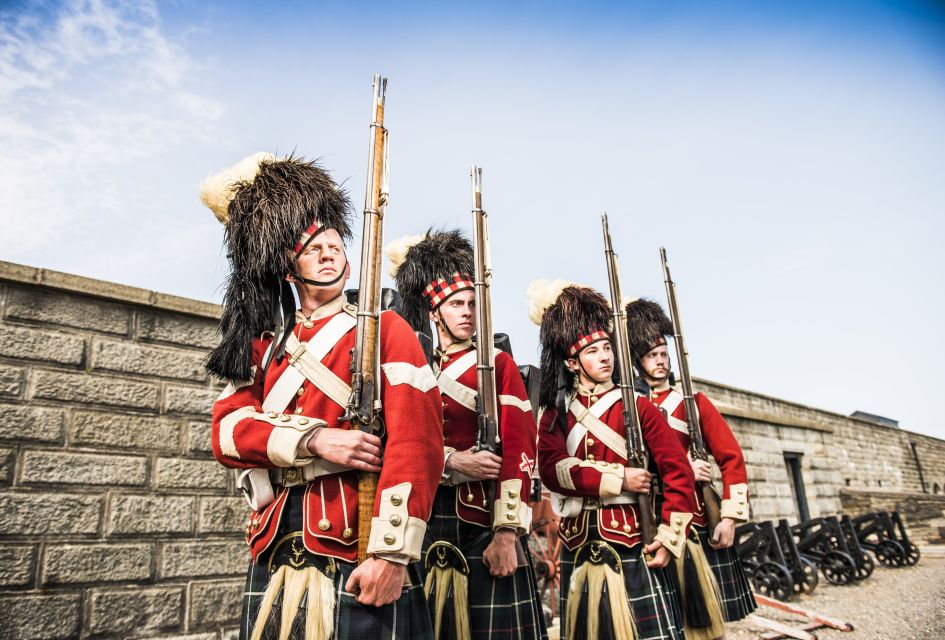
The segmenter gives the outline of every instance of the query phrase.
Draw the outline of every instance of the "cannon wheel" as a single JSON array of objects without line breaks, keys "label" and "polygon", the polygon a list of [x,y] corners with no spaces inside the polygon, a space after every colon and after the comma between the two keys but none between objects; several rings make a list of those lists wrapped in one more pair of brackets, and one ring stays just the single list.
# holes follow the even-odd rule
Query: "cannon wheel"
[{"label": "cannon wheel", "polygon": [[755,591],[763,595],[783,601],[792,596],[794,591],[793,581],[789,572],[782,566],[773,562],[762,562],[754,571],[751,577]]},{"label": "cannon wheel", "polygon": [[884,539],[877,544],[874,550],[874,554],[879,563],[887,567],[902,567],[906,561],[906,553],[902,546],[896,541],[889,539]]},{"label": "cannon wheel", "polygon": [[820,562],[820,568],[825,577],[831,584],[838,585],[844,585],[851,582],[856,574],[856,566],[853,560],[849,555],[842,552],[832,551],[824,555]]},{"label": "cannon wheel", "polygon": [[533,523],[528,539],[528,548],[535,570],[539,597],[543,603],[546,598],[553,617],[557,617],[560,591],[560,558],[561,542],[558,536],[558,529],[559,519],[551,512],[550,505],[547,501],[543,501],[535,507],[535,512],[540,516]]},{"label": "cannon wheel", "polygon": [[921,554],[917,546],[908,541],[904,543],[900,543],[904,546],[905,554],[904,561],[907,566],[913,566],[918,563]]},{"label": "cannon wheel", "polygon": [[862,552],[862,563],[857,564],[856,577],[857,580],[863,580],[869,577],[874,572],[875,565],[871,556],[865,552]]},{"label": "cannon wheel", "polygon": [[810,594],[815,590],[819,582],[819,575],[817,565],[803,556],[800,560],[802,567],[802,579],[794,582],[794,590],[798,593],[805,593]]}]

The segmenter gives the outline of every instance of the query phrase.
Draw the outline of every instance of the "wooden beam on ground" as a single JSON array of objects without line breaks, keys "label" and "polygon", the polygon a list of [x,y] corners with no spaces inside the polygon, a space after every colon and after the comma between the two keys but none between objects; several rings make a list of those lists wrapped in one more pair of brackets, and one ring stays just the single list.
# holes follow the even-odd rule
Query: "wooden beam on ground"
[{"label": "wooden beam on ground", "polygon": [[846,632],[854,631],[854,627],[851,623],[824,615],[756,593],[755,598],[757,604],[774,608],[781,611],[798,615],[827,627]]},{"label": "wooden beam on ground", "polygon": [[756,614],[751,614],[745,620],[749,623],[759,628],[777,632],[781,636],[795,639],[796,640],[818,640],[816,636],[800,628],[795,627],[760,616]]},{"label": "wooden beam on ground", "polygon": [[[779,632],[772,632],[774,631],[764,633],[760,636],[762,640],[780,640],[786,637],[785,635]],[[807,631],[811,631],[823,628],[824,625],[814,622],[810,622],[801,627],[802,630]]]}]

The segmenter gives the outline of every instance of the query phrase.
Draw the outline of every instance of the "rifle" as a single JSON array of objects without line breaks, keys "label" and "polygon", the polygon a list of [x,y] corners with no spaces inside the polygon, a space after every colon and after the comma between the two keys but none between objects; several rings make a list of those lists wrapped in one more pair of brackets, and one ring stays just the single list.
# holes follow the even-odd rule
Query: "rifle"
[{"label": "rifle", "polygon": [[[383,124],[387,79],[375,74],[373,84],[373,100],[369,162],[365,200],[355,345],[351,351],[351,382],[352,392],[345,412],[339,420],[349,422],[353,427],[375,435],[382,433],[379,392],[380,364],[378,344],[381,300],[381,271],[384,209],[388,200],[388,133]],[[359,475],[358,494],[358,563],[366,560],[378,481],[378,474],[361,471]]]},{"label": "rifle", "polygon": [[[488,237],[487,214],[482,208],[482,169],[474,165],[471,169],[473,203],[472,214],[473,220],[474,280],[476,308],[477,398],[476,402],[478,430],[475,451],[486,450],[500,456],[500,439],[498,431],[498,408],[495,369],[495,347],[492,329],[491,288],[492,271],[488,248]],[[486,485],[486,494],[490,513],[494,506],[497,483],[489,481]]]},{"label": "rifle", "polygon": [[[628,463],[631,467],[645,469],[647,457],[640,424],[639,414],[634,394],[635,382],[632,369],[628,339],[626,314],[623,304],[620,289],[617,255],[613,249],[606,211],[601,215],[611,304],[613,312],[613,323],[614,349],[619,375],[619,385],[623,406],[623,416],[628,458]],[[651,489],[638,494],[638,503],[642,540],[645,545],[653,541],[656,534],[656,525],[651,505]]]},{"label": "rifle", "polygon": [[[676,295],[675,285],[670,274],[665,247],[660,247],[669,314],[673,327],[673,334],[679,371],[680,384],[683,393],[686,418],[690,440],[689,453],[693,460],[709,461],[698,419],[698,413],[688,363],[688,352],[685,345]],[[710,538],[721,520],[719,496],[710,482],[698,482],[698,488],[704,503],[708,529]]]}]

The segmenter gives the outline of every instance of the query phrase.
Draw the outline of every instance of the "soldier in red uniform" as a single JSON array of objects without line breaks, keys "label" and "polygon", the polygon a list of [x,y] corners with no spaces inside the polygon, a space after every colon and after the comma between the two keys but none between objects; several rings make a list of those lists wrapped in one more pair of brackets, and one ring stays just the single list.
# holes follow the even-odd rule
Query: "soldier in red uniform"
[{"label": "soldier in red uniform", "polygon": [[[222,343],[208,356],[207,369],[215,376],[230,382],[213,406],[212,445],[215,457],[225,466],[244,470],[238,481],[253,509],[245,535],[251,554],[241,625],[241,639],[286,637],[325,640],[332,638],[430,637],[432,631],[417,564],[442,464],[442,412],[436,381],[409,326],[396,313],[383,312],[380,319],[381,398],[386,432],[381,438],[350,428],[340,420],[350,393],[350,353],[355,337],[355,309],[341,295],[350,271],[343,242],[350,237],[350,205],[346,195],[317,164],[260,153],[203,183],[201,197],[226,226],[227,252],[231,265],[221,321]],[[367,560],[356,565],[358,534],[358,471],[380,473]]]},{"label": "soldier in red uniform", "polygon": [[[685,452],[658,410],[644,396],[636,398],[646,450],[665,483],[661,520],[655,540],[645,548],[641,541],[637,495],[651,486],[650,471],[629,467],[621,392],[613,384],[614,361],[609,332],[611,313],[608,302],[597,291],[562,281],[536,281],[529,288],[531,319],[540,325],[541,361],[540,408],[544,411],[539,425],[538,464],[542,482],[552,493],[552,506],[561,517],[562,637],[668,639],[683,639],[683,621],[678,602],[676,573],[663,569],[682,553],[694,511],[694,479]],[[634,619],[638,636],[626,624]]]},{"label": "soldier in red uniform", "polygon": [[[706,448],[720,468],[723,487],[721,507],[721,522],[712,533],[707,530],[703,504],[700,495],[696,494],[697,510],[693,520],[693,525],[721,592],[722,613],[726,621],[741,620],[757,608],[749,584],[733,547],[736,524],[748,521],[749,515],[747,475],[743,453],[731,430],[717,409],[703,393],[697,392],[695,396],[699,423]],[[672,323],[658,303],[641,298],[626,305],[629,339],[635,367],[650,388],[650,400],[662,410],[683,448],[689,449],[690,439],[682,393],[670,385],[670,360],[666,339],[674,333]],[[712,468],[707,461],[689,458],[696,481],[712,482]]]},{"label": "soldier in red uniform", "polygon": [[[500,409],[498,423],[501,455],[475,450],[477,435],[477,352],[472,340],[476,327],[472,245],[458,230],[433,232],[391,243],[387,250],[403,304],[403,315],[417,332],[429,335],[432,321],[437,344],[432,361],[442,398],[444,431],[443,470],[424,544],[428,594],[438,638],[509,639],[546,638],[546,632],[532,567],[522,546],[530,525],[531,510],[527,502],[535,456],[536,426],[524,384],[511,354],[497,350],[495,358],[496,391]],[[487,497],[491,483],[494,503]]]}]

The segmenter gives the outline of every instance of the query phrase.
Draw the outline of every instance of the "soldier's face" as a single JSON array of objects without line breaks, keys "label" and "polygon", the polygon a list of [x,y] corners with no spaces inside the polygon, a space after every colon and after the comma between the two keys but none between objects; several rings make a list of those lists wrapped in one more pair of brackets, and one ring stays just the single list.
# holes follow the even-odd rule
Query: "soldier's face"
[{"label": "soldier's face", "polygon": [[[337,231],[333,229],[328,229],[314,237],[302,253],[297,259],[297,271],[302,277],[319,282],[330,282],[336,279],[343,271],[346,275],[332,286],[324,287],[326,294],[339,293],[344,288],[350,269],[346,256],[343,242]],[[288,276],[289,281],[294,281],[294,277]],[[310,286],[303,283],[296,283],[302,286]]]},{"label": "soldier's face", "polygon": [[460,340],[470,339],[476,330],[475,299],[475,294],[473,290],[464,290],[450,296],[445,302],[441,304],[437,312],[431,312],[431,318],[442,334],[441,322],[445,322],[453,335]]},{"label": "soldier's face", "polygon": [[663,380],[669,375],[670,367],[670,360],[666,344],[655,347],[642,357],[642,363],[644,372],[648,378],[659,381]]},{"label": "soldier's face", "polygon": [[567,361],[570,369],[578,374],[582,383],[586,386],[602,383],[611,380],[613,371],[613,355],[610,340],[600,340],[586,347],[577,354],[577,358],[572,358]]}]

